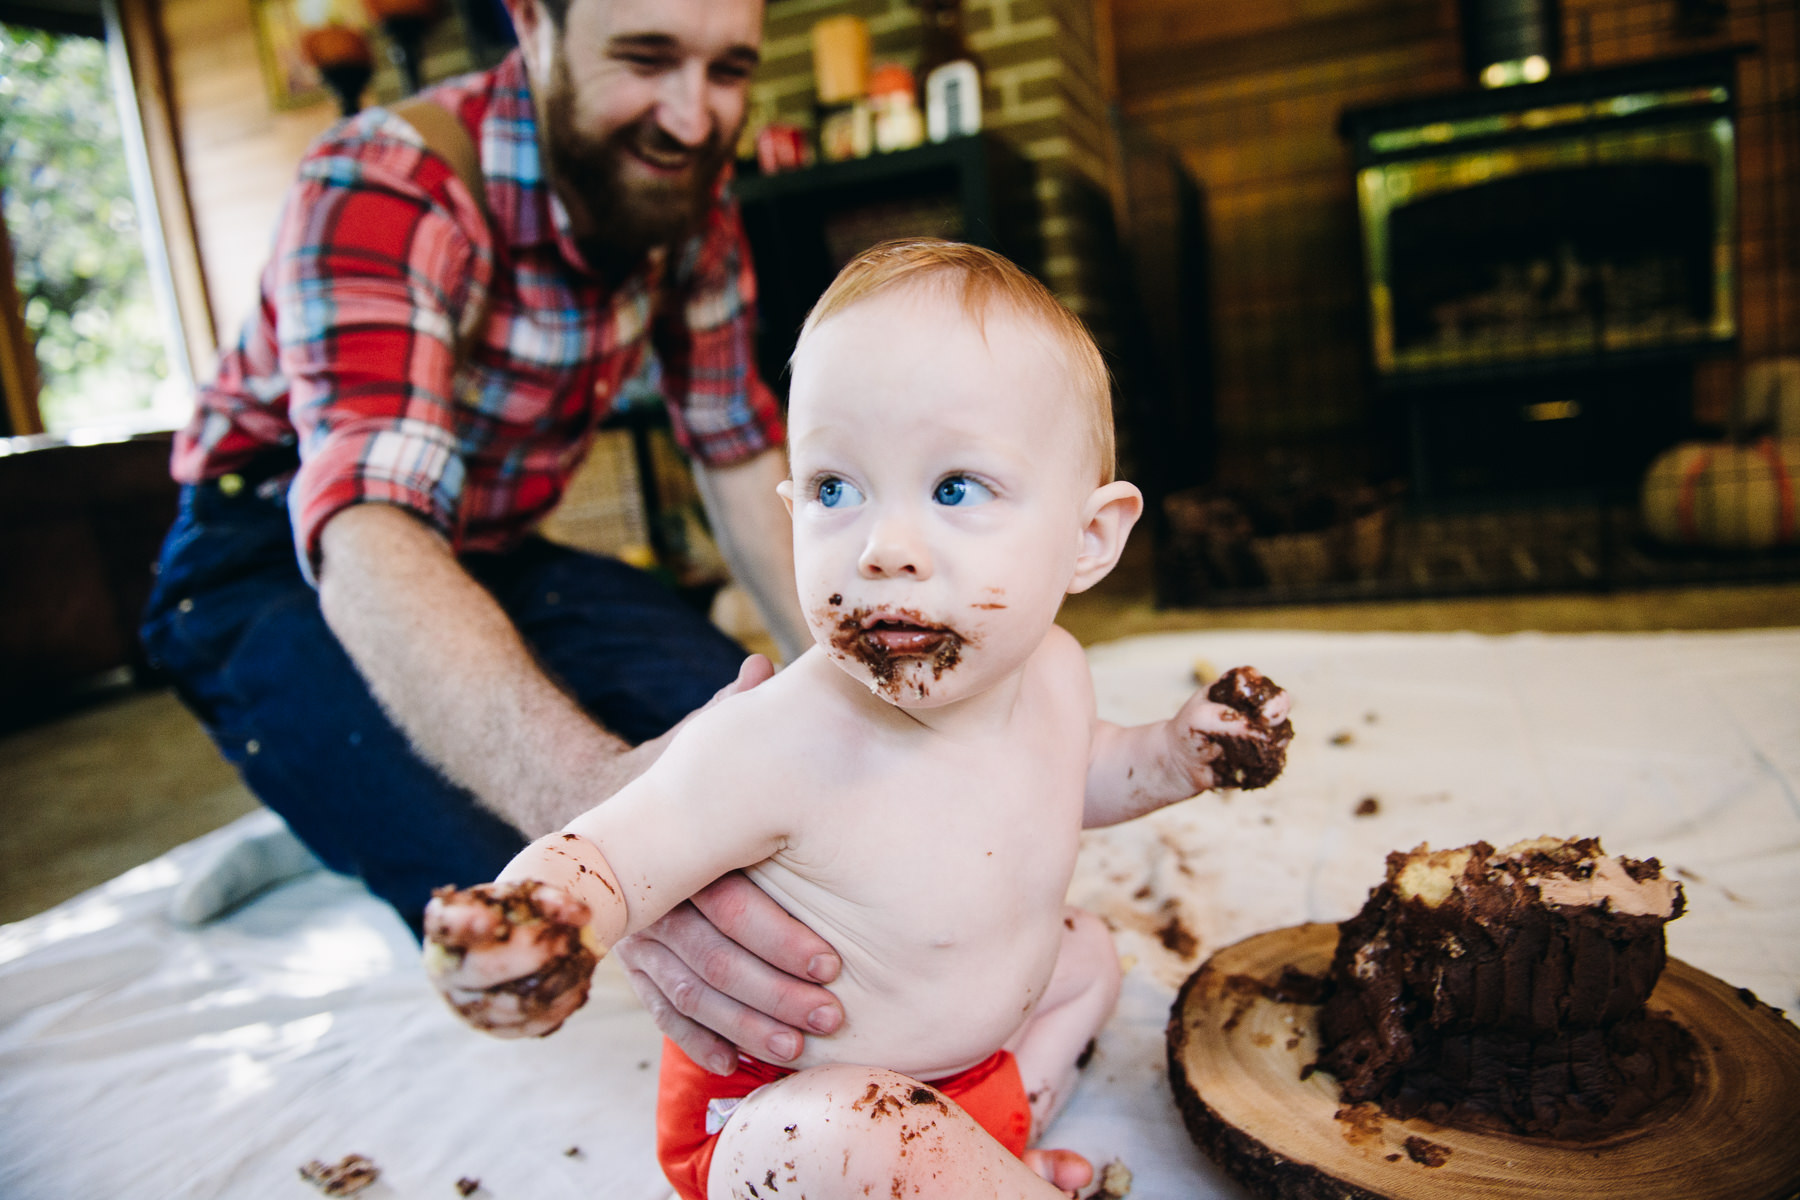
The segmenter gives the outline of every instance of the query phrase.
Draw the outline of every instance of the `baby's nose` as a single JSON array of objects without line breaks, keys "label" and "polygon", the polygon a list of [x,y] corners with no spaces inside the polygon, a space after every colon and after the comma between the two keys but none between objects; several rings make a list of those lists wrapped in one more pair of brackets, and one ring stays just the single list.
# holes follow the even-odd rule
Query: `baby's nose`
[{"label": "baby's nose", "polygon": [[928,578],[932,572],[929,552],[915,527],[905,521],[890,519],[878,524],[872,532],[859,561],[859,568],[864,578],[887,578],[906,577],[918,579]]}]

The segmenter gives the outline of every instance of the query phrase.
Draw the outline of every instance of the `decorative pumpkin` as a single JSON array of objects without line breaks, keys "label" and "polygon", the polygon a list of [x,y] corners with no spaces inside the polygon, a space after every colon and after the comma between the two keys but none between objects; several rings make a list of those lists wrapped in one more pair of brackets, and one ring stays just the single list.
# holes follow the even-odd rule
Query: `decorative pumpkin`
[{"label": "decorative pumpkin", "polygon": [[1642,511],[1646,527],[1653,536],[1667,544],[1737,550],[1754,550],[1800,543],[1800,508],[1795,499],[1800,476],[1800,437],[1765,438],[1752,443],[1684,443],[1665,452],[1650,465],[1643,484]]}]

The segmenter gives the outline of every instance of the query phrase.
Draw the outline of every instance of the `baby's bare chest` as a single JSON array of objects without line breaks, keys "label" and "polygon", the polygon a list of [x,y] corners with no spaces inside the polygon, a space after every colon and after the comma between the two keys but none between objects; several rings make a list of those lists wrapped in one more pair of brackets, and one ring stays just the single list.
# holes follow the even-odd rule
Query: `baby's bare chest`
[{"label": "baby's bare chest", "polygon": [[1060,905],[1077,852],[1085,787],[1085,749],[1060,743],[1033,746],[964,744],[928,756],[885,760],[873,753],[822,797],[823,807],[776,860],[798,886],[814,892],[811,901],[851,920],[859,912],[873,923],[890,914],[928,943],[961,942],[986,926],[1005,926]]}]

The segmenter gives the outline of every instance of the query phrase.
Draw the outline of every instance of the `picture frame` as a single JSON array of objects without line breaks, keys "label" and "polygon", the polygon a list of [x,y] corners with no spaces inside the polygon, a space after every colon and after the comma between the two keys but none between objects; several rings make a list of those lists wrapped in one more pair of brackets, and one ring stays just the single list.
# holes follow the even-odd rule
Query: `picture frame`
[{"label": "picture frame", "polygon": [[300,45],[302,26],[296,0],[250,0],[260,63],[271,107],[277,110],[302,108],[325,100],[330,96],[316,68],[305,58]]}]

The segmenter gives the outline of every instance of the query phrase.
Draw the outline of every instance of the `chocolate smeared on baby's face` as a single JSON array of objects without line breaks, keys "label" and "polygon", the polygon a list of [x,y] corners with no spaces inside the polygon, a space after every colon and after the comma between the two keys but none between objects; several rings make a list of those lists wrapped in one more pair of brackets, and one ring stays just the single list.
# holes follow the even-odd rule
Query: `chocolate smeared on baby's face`
[{"label": "chocolate smeared on baby's face", "polygon": [[823,623],[831,625],[830,648],[838,658],[859,662],[867,668],[875,687],[891,701],[897,701],[904,686],[922,700],[928,693],[922,671],[929,670],[933,682],[960,663],[965,645],[974,645],[972,639],[944,625],[928,620],[916,610],[858,608],[845,615],[822,613]]}]

